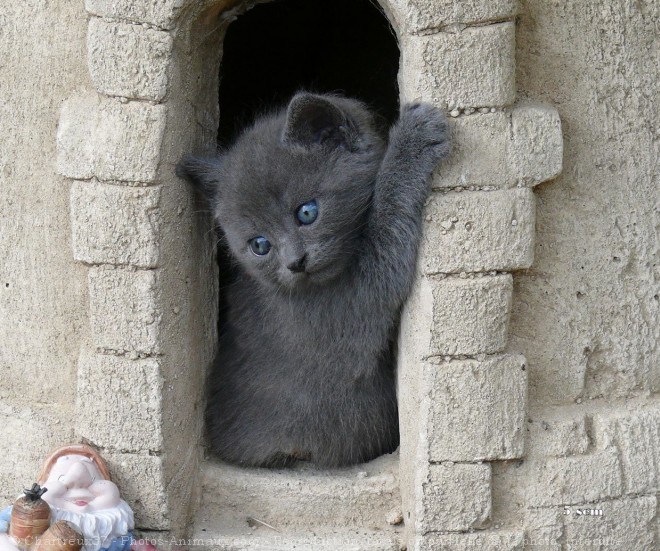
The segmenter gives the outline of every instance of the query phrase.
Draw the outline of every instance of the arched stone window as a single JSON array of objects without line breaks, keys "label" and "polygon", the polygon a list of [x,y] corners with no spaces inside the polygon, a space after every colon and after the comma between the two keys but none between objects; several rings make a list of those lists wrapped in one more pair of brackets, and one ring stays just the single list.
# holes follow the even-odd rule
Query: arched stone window
[{"label": "arched stone window", "polygon": [[[218,75],[225,33],[230,22],[256,3],[234,0],[85,0],[89,14],[88,63],[93,91],[82,91],[63,106],[58,132],[58,171],[72,180],[71,207],[74,257],[88,266],[90,340],[81,349],[78,376],[76,433],[102,449],[143,529],[183,535],[192,525],[195,538],[219,537],[228,548],[248,548],[251,537],[269,550],[297,541],[300,547],[397,549],[400,541],[412,549],[514,549],[524,538],[519,526],[493,519],[492,465],[523,457],[526,404],[525,359],[506,349],[513,273],[532,264],[534,236],[534,185],[557,176],[561,168],[561,131],[556,110],[531,102],[516,102],[514,77],[515,1],[383,0],[379,3],[394,28],[401,52],[398,82],[401,102],[422,99],[449,111],[455,151],[434,179],[415,289],[403,314],[399,348],[400,455],[342,472],[291,471],[284,474],[242,471],[206,464],[202,454],[203,381],[216,341],[218,289],[211,228],[188,187],[174,176],[174,165],[184,152],[215,150],[219,126]],[[240,507],[256,500],[279,509],[280,523],[256,517],[280,530],[298,532],[299,541],[270,529],[240,532],[224,520],[244,516]],[[401,511],[406,529],[392,527],[385,516]],[[200,492],[205,506],[198,513]]]}]

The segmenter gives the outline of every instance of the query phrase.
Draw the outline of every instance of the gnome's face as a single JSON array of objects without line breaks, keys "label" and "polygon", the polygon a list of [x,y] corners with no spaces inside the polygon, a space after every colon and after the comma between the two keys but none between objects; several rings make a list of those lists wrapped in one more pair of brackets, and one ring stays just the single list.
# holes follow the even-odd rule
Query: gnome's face
[{"label": "gnome's face", "polygon": [[93,461],[88,457],[80,455],[63,455],[53,464],[47,479],[43,484],[48,490],[43,497],[52,507],[77,513],[93,512],[116,507],[120,502],[120,495],[117,486],[109,480],[105,479]]}]

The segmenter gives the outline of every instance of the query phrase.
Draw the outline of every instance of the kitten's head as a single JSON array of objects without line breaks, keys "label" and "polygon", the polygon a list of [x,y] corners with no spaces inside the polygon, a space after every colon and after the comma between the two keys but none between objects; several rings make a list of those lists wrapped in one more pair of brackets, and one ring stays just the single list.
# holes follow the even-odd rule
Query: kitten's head
[{"label": "kitten's head", "polygon": [[248,273],[261,282],[280,288],[305,287],[329,282],[347,269],[359,246],[385,145],[376,128],[372,115],[360,102],[335,96],[298,93],[283,112],[260,119],[244,132],[229,150],[211,161],[187,157],[177,167],[177,173],[194,183],[207,199],[225,235],[232,254]]}]

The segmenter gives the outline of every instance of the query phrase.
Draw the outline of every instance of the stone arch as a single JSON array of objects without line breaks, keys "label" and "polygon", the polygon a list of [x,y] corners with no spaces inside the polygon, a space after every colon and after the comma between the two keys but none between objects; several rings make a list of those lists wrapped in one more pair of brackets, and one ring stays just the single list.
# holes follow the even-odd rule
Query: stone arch
[{"label": "stone arch", "polygon": [[[223,24],[249,5],[246,1],[176,0],[86,0],[89,15],[88,54],[91,86],[64,104],[58,130],[58,172],[73,180],[71,195],[73,257],[88,266],[90,338],[82,345],[78,373],[76,434],[101,448],[143,528],[182,534],[189,528],[201,472],[202,379],[216,340],[214,314],[218,296],[208,220],[201,217],[188,189],[172,175],[176,159],[191,149],[213,151],[218,124],[217,77],[207,69],[220,63]],[[519,527],[492,528],[492,464],[523,456],[526,401],[525,359],[507,351],[507,328],[512,296],[512,272],[529,266],[533,259],[534,217],[533,186],[557,175],[561,168],[561,132],[556,110],[531,102],[515,102],[515,1],[384,0],[380,3],[397,32],[402,54],[399,82],[402,101],[430,101],[449,111],[456,150],[434,179],[416,285],[403,316],[400,340],[399,383],[401,422],[400,482],[391,491],[392,500],[402,499],[405,534],[408,549],[512,547],[524,537]]]}]

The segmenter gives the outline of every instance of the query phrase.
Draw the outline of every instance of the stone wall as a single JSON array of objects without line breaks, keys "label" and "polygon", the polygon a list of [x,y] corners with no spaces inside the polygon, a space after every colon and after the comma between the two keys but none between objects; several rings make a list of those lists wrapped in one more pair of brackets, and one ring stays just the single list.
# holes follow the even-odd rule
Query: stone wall
[{"label": "stone wall", "polygon": [[[399,37],[402,53],[399,81],[403,101],[428,100],[449,112],[455,151],[435,176],[415,289],[404,312],[400,341],[401,489],[408,550],[655,549],[658,541],[656,496],[660,482],[660,363],[658,359],[658,110],[658,4],[649,0],[614,2],[391,0],[381,2]],[[209,219],[185,185],[173,176],[173,165],[183,152],[213,150],[218,119],[217,78],[223,30],[205,11],[212,1],[86,1],[85,7],[68,2],[16,4],[0,13],[1,114],[11,138],[0,143],[2,230],[0,234],[0,398],[1,444],[0,491],[7,501],[34,476],[49,447],[83,439],[101,447],[142,528],[181,534],[189,527],[201,454],[204,369],[214,348],[217,290]],[[612,538],[616,544],[599,545],[598,538]]]},{"label": "stone wall", "polygon": [[419,261],[420,276],[403,315],[399,349],[399,387],[401,418],[401,488],[408,543],[410,549],[521,549],[525,533],[522,523],[496,523],[492,473],[504,462],[524,458],[527,409],[527,362],[523,356],[507,352],[513,285],[512,272],[529,268],[534,259],[535,205],[532,187],[558,175],[562,166],[562,137],[559,116],[552,107],[532,101],[516,101],[515,70],[515,3],[474,2],[469,9],[424,9],[398,23],[403,60],[400,83],[404,101],[423,99],[448,110],[455,148],[448,162],[439,169],[425,213],[427,224]]},{"label": "stone wall", "polygon": [[[660,376],[659,323],[660,187],[658,156],[660,149],[660,113],[656,107],[660,91],[660,5],[654,1],[574,2],[523,0],[517,27],[517,84],[519,95],[545,101],[559,109],[565,139],[563,172],[554,182],[537,187],[537,227],[534,265],[514,277],[510,349],[526,354],[529,366],[528,458],[524,465],[504,465],[495,473],[494,493],[503,497],[500,513],[503,518],[527,518],[529,538],[549,542],[529,549],[658,549],[657,496],[660,486],[660,403],[658,396]],[[576,510],[602,511],[602,517],[579,515]]]},{"label": "stone wall", "polygon": [[85,59],[86,15],[79,3],[59,2],[56,10],[37,0],[6,4],[0,9],[0,117],[3,135],[0,141],[0,428],[0,501],[5,504],[38,474],[40,463],[53,446],[74,439],[77,363],[80,341],[88,337],[86,268],[74,261],[70,247],[71,223],[69,215],[70,182],[57,174],[55,167],[56,149],[55,137],[61,104],[71,93],[91,85]]},{"label": "stone wall", "polygon": [[109,3],[90,0],[85,4],[89,15],[87,35],[87,63],[93,89],[73,94],[62,107],[57,136],[59,173],[72,180],[70,207],[73,257],[88,267],[90,341],[82,344],[78,368],[76,435],[101,448],[137,516],[138,526],[151,530],[180,532],[190,521],[202,448],[203,381],[216,343],[217,275],[213,252],[213,233],[203,207],[195,202],[188,187],[174,176],[174,164],[189,150],[213,152],[218,118],[217,85],[221,40],[214,31],[195,32],[203,2],[184,10],[178,3]]}]

